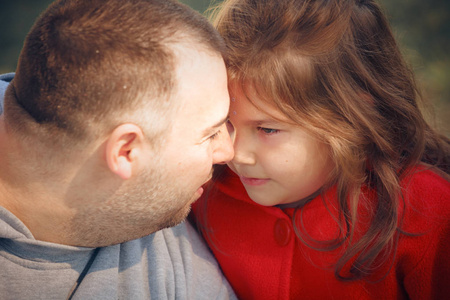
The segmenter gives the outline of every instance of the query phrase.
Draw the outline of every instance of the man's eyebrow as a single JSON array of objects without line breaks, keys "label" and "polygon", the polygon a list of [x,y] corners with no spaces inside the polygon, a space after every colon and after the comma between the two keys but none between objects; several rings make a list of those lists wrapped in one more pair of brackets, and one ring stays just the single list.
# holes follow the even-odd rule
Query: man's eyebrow
[{"label": "man's eyebrow", "polygon": [[226,116],[222,119],[216,123],[209,127],[203,131],[203,135],[207,135],[213,131],[213,129],[217,128],[221,126],[228,120],[229,116],[228,115]]}]

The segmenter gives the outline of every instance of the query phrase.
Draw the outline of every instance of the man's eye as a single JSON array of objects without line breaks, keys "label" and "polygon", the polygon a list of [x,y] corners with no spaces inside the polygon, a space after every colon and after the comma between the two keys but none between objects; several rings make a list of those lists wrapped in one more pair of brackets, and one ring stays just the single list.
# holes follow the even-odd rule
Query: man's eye
[{"label": "man's eye", "polygon": [[209,137],[210,140],[214,140],[220,133],[220,130],[218,131]]},{"label": "man's eye", "polygon": [[275,134],[279,132],[279,130],[275,129],[261,127],[257,127],[258,131],[261,131],[266,134]]}]

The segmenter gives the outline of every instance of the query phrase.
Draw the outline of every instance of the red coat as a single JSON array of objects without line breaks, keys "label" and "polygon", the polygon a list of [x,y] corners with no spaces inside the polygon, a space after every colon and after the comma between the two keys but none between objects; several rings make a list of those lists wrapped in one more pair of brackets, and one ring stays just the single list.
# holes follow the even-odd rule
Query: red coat
[{"label": "red coat", "polygon": [[[403,230],[421,235],[412,236],[400,235],[396,256],[369,278],[377,283],[360,280],[352,282],[344,282],[336,279],[332,265],[340,255],[341,248],[328,252],[321,252],[304,245],[295,235],[291,219],[293,209],[282,210],[276,207],[264,207],[253,202],[248,197],[238,177],[229,170],[223,182],[215,184],[218,190],[207,203],[207,219],[203,220],[206,195],[195,204],[194,211],[200,223],[207,223],[210,229],[208,242],[224,272],[240,299],[445,299],[449,299],[450,291],[450,183],[431,171],[420,171],[407,180],[409,184],[405,194],[407,206]],[[334,236],[337,228],[330,215],[333,205],[329,205],[327,210],[319,197],[304,206],[302,217],[305,228],[312,237],[326,239]],[[333,195],[335,190],[327,191],[327,196]],[[379,278],[387,272],[387,278]],[[365,196],[371,195],[366,191]]]}]

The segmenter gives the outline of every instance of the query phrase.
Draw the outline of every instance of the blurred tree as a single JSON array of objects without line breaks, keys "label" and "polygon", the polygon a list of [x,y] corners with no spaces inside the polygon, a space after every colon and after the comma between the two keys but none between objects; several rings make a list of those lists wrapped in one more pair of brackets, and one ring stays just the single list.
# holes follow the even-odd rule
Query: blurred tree
[{"label": "blurred tree", "polygon": [[386,11],[394,30],[396,37],[399,42],[408,61],[412,66],[415,71],[418,82],[421,86],[425,98],[428,98],[435,108],[437,126],[450,138],[450,17],[450,1],[446,0],[380,0],[380,3],[385,7]]},{"label": "blurred tree", "polygon": [[425,60],[431,60],[447,56],[450,50],[450,1],[442,0],[429,0],[425,1],[421,0],[379,0],[386,9],[392,24],[398,33],[398,38],[405,46],[418,51]]},{"label": "blurred tree", "polygon": [[181,2],[186,4],[190,6],[196,10],[202,13],[206,12],[205,11],[209,6],[212,1],[213,0],[178,0]]},{"label": "blurred tree", "polygon": [[12,1],[4,0],[0,0],[0,28],[3,28],[0,32],[0,73],[11,72],[15,70],[18,56],[27,33],[40,13],[53,1],[49,0],[16,0]]},{"label": "blurred tree", "polygon": [[[450,137],[450,77],[450,0],[379,0],[384,7],[392,24],[397,38],[408,60],[416,72],[419,84],[423,87],[425,97],[428,97],[436,108],[436,112],[441,129]],[[4,28],[0,33],[0,73],[14,71],[23,41],[28,31],[36,18],[52,1],[48,0],[16,0],[12,1],[0,0],[0,28]],[[179,0],[184,3],[203,13],[209,6],[211,2],[219,4],[220,0]]]}]

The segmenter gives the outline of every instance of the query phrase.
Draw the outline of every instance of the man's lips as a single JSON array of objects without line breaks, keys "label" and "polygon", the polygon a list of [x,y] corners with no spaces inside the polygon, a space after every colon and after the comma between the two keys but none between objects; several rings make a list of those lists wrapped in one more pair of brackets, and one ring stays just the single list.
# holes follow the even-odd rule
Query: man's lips
[{"label": "man's lips", "polygon": [[253,178],[241,176],[240,177],[241,182],[245,185],[258,186],[263,185],[269,181],[270,179]]}]

